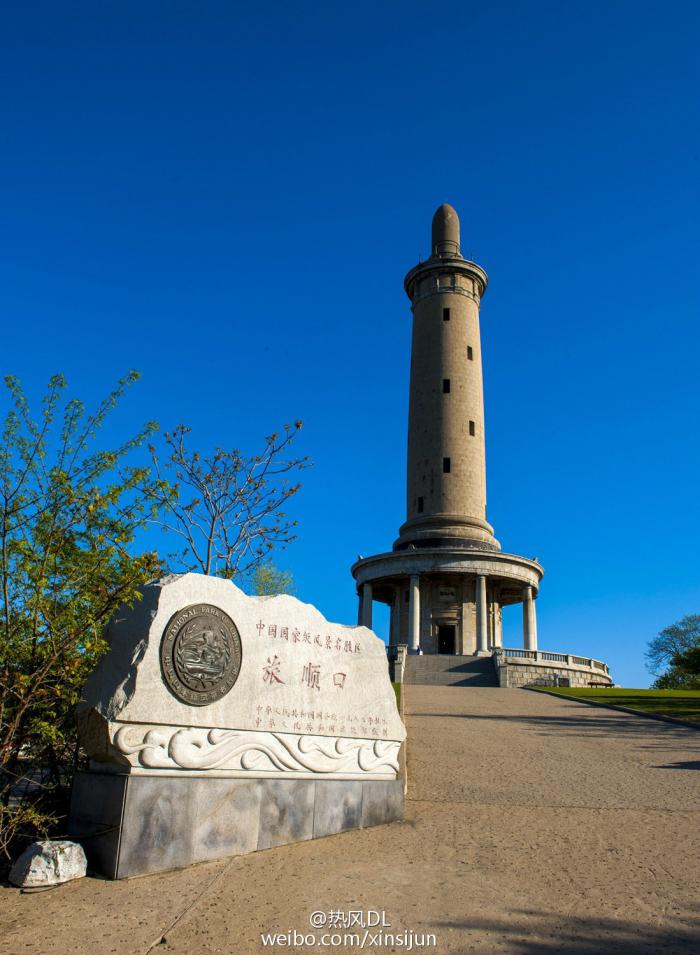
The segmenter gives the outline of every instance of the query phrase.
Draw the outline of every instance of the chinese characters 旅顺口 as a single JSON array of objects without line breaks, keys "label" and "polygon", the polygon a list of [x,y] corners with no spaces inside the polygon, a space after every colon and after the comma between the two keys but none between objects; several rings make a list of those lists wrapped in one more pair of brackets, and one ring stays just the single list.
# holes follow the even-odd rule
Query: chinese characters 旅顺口
[{"label": "chinese characters \u65c5\u987a\u53e3", "polygon": [[[294,733],[361,736],[369,738],[386,738],[388,734],[388,722],[386,717],[371,713],[352,713],[343,702],[346,687],[350,686],[348,666],[342,667],[342,657],[349,661],[362,653],[361,642],[344,636],[318,633],[278,623],[270,623],[260,620],[256,626],[259,637],[272,645],[259,675],[261,688],[271,692],[269,702],[257,703],[254,726],[261,730],[288,731]],[[274,690],[281,686],[320,692],[323,687],[337,695],[337,705],[330,709],[315,705],[284,706],[274,698]],[[296,654],[291,660],[284,660],[284,644],[308,646],[309,658],[298,664]]]}]

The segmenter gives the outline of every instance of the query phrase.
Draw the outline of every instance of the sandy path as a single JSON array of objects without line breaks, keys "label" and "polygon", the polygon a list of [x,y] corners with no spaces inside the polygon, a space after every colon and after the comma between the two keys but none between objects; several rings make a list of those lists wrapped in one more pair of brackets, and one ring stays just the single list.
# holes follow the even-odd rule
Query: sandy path
[{"label": "sandy path", "polygon": [[[112,953],[145,955],[156,940],[155,952],[182,955],[307,951],[312,948],[262,948],[260,932],[311,932],[307,918],[313,910],[384,909],[393,931],[435,932],[438,953],[521,953],[525,955],[649,955],[700,952],[700,928],[692,926],[700,898],[700,732],[520,690],[406,687],[409,734],[409,793],[405,822],[116,884],[88,879],[35,895],[0,888],[0,950],[9,954]],[[376,953],[405,951],[405,947],[374,944],[364,949]],[[314,947],[315,952],[356,952],[357,946]]]}]

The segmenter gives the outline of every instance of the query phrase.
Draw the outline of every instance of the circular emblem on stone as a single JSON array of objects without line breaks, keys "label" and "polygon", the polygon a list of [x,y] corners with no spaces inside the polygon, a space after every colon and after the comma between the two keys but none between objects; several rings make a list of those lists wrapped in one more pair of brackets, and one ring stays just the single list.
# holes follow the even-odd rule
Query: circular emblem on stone
[{"label": "circular emblem on stone", "polygon": [[166,627],[161,643],[160,654],[163,676],[170,691],[180,700],[191,705],[204,705],[217,701],[227,694],[234,684],[240,672],[242,653],[240,636],[235,624],[229,616],[217,607],[209,604],[195,604],[185,608],[173,616]]}]

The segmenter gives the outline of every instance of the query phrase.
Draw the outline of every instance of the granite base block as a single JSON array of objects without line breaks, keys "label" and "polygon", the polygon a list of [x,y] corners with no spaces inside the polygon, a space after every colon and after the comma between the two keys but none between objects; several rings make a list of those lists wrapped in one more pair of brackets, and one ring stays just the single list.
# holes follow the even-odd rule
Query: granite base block
[{"label": "granite base block", "polygon": [[110,878],[120,879],[183,867],[196,862],[208,861],[403,819],[403,781],[287,780],[276,778],[237,779],[184,776],[132,775],[92,772],[79,772],[74,779],[68,834],[84,846],[91,869]]},{"label": "granite base block", "polygon": [[270,779],[259,781],[263,790],[260,809],[259,821],[258,850],[306,840],[313,838],[313,825],[315,788],[316,782],[309,780],[289,780]]},{"label": "granite base block", "polygon": [[401,781],[378,781],[371,783],[363,782],[362,814],[360,826],[364,828],[388,823],[398,818],[403,818],[404,804],[404,796],[403,785]]},{"label": "granite base block", "polygon": [[[363,788],[363,781],[325,781],[326,785],[320,785],[320,780],[316,785],[313,824],[313,837],[316,838],[361,827]],[[377,785],[376,781],[371,785]]]},{"label": "granite base block", "polygon": [[69,834],[71,839],[83,844],[90,867],[109,878],[116,879],[121,835],[128,776],[79,772],[74,775],[71,797],[71,807],[69,821]]}]

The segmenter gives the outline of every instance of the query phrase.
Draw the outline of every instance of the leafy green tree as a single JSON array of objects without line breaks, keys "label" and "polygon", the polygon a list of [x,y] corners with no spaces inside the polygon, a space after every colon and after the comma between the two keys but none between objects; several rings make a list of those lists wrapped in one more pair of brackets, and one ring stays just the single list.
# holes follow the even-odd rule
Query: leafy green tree
[{"label": "leafy green tree", "polygon": [[243,455],[237,448],[229,451],[218,448],[208,457],[190,449],[185,445],[191,429],[183,425],[164,435],[166,454],[162,458],[154,445],[149,446],[155,471],[162,480],[156,485],[158,516],[154,521],[179,541],[180,549],[168,555],[170,566],[175,572],[192,571],[245,581],[267,560],[273,548],[283,549],[296,538],[297,521],[289,519],[285,505],[298,491],[302,485],[297,479],[298,472],[310,466],[308,457],[290,454],[292,443],[302,427],[301,420],[292,425],[285,424],[282,431],[267,436],[260,452],[250,456]]},{"label": "leafy green tree", "polygon": [[670,668],[656,680],[655,687],[662,689],[691,689],[696,690],[700,689],[700,643],[690,648],[673,655]]},{"label": "leafy green tree", "polygon": [[700,642],[698,644],[681,653],[675,654],[672,660],[672,665],[676,668],[685,671],[689,676],[700,677]]},{"label": "leafy green tree", "polygon": [[647,665],[652,673],[657,674],[670,665],[673,655],[684,651],[700,643],[700,615],[693,614],[685,616],[677,622],[665,628],[654,638],[650,641],[646,653]]},{"label": "leafy green tree", "polygon": [[111,450],[95,450],[97,433],[137,375],[133,371],[89,414],[80,400],[64,398],[65,381],[60,375],[51,378],[38,420],[34,419],[20,384],[13,376],[5,379],[10,398],[0,445],[0,850],[7,855],[22,842],[61,824],[69,782],[80,757],[73,713],[86,677],[106,648],[102,629],[117,607],[137,601],[140,587],[160,572],[160,562],[153,552],[133,557],[129,551],[135,536],[153,514],[153,500],[163,492],[146,468],[131,465],[132,455],[152,434],[157,426],[150,421],[138,434]]},{"label": "leafy green tree", "polygon": [[254,594],[260,596],[272,596],[280,594],[287,594],[294,595],[296,591],[293,575],[290,571],[280,570],[272,561],[268,560],[259,564],[252,573],[251,580],[251,589]]},{"label": "leafy green tree", "polygon": [[[700,615],[687,615],[676,623],[665,628],[649,643],[646,655],[648,667],[657,677],[654,687],[667,689],[689,687],[689,681],[692,682],[693,674],[687,670],[686,664],[696,658],[693,653],[700,645]],[[684,655],[688,653],[692,655],[686,659]]]}]

